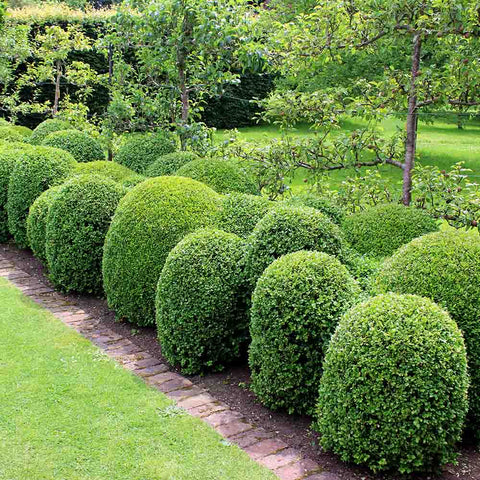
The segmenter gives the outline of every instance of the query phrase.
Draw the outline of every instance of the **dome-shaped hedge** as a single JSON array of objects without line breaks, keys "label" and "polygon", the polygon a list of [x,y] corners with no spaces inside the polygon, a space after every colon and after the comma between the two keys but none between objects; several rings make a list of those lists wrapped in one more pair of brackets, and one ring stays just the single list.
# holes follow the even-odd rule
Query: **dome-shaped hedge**
[{"label": "dome-shaped hedge", "polygon": [[162,347],[162,355],[173,365],[179,364],[185,374],[196,374],[208,370],[219,370],[240,356],[241,348],[248,335],[248,324],[245,302],[241,290],[243,278],[241,264],[243,258],[245,242],[235,235],[218,230],[202,229],[190,234],[178,243],[168,256],[160,277],[157,292],[157,317],[158,337]]},{"label": "dome-shaped hedge", "polygon": [[46,223],[49,210],[57,193],[60,188],[60,185],[50,188],[42,193],[33,203],[30,207],[27,219],[27,233],[28,245],[34,254],[42,263],[46,263],[46,254],[45,250],[46,240]]},{"label": "dome-shaped hedge", "polygon": [[360,289],[346,268],[336,258],[321,252],[298,251],[279,258],[268,267],[258,281],[252,300],[250,331],[252,341],[249,353],[249,362],[252,374],[252,389],[266,406],[273,409],[284,409],[292,413],[313,413],[318,395],[323,359],[331,336],[341,316],[357,299]]},{"label": "dome-shaped hedge", "polygon": [[160,157],[176,150],[176,144],[173,135],[168,132],[156,132],[155,134],[149,135],[142,135],[134,136],[127,141],[119,150],[115,158],[116,162],[125,166],[140,174],[144,175],[148,167]]},{"label": "dome-shaped hedge", "polygon": [[225,193],[238,192],[252,194],[259,194],[259,187],[252,175],[237,162],[231,160],[227,160],[211,158],[201,158],[190,162],[179,169],[176,174],[180,176],[189,177],[204,183],[212,188],[219,193]]},{"label": "dome-shaped hedge", "polygon": [[21,154],[16,162],[9,181],[7,207],[9,230],[18,246],[22,248],[27,247],[26,221],[30,207],[40,194],[52,186],[62,183],[72,171],[76,163],[71,154],[63,150],[50,147],[41,146],[27,149]]},{"label": "dome-shaped hedge", "polygon": [[305,193],[303,194],[296,195],[286,200],[285,203],[289,205],[300,206],[305,206],[317,209],[326,215],[335,223],[339,225],[344,221],[346,215],[344,210],[339,206],[334,203],[331,199],[313,194],[314,193]]},{"label": "dome-shaped hedge", "polygon": [[391,255],[397,248],[426,233],[437,231],[439,227],[439,223],[424,211],[391,203],[377,206],[349,216],[344,220],[342,227],[345,233],[345,237],[358,252],[377,258]]},{"label": "dome-shaped hedge", "polygon": [[0,141],[9,142],[23,142],[25,139],[24,135],[15,129],[14,126],[0,126]]},{"label": "dome-shaped hedge", "polygon": [[36,145],[40,145],[47,136],[53,132],[72,129],[72,126],[67,122],[62,120],[54,119],[48,119],[38,125],[33,131],[31,135],[28,140],[30,144]]},{"label": "dome-shaped hedge", "polygon": [[96,294],[103,293],[101,268],[103,249],[106,234],[111,222],[113,215],[124,192],[123,187],[112,180],[92,175],[86,175],[73,178],[63,184],[56,194],[47,216],[46,241],[46,255],[51,279],[54,284],[62,290]]},{"label": "dome-shaped hedge", "polygon": [[318,427],[323,447],[337,454],[344,460],[366,465],[375,471],[393,469],[404,473],[434,469],[455,459],[455,444],[460,439],[467,406],[467,394],[468,380],[465,348],[461,332],[445,311],[428,299],[415,296],[390,294],[375,297],[353,308],[342,318],[329,346],[324,363],[324,373],[321,379],[318,406]]},{"label": "dome-shaped hedge", "polygon": [[416,239],[399,249],[391,258],[386,260],[379,271],[374,288],[377,293],[387,292],[408,293],[430,298],[446,308],[463,331],[467,347],[471,384],[469,395],[469,420],[467,424],[468,429],[480,441],[480,315],[479,310],[480,288],[480,239],[477,234],[473,235],[459,231],[449,230],[429,234]]},{"label": "dome-shaped hedge", "polygon": [[237,235],[243,238],[248,237],[252,232],[257,224],[275,204],[262,196],[239,193],[234,193],[223,196],[222,207],[219,215],[218,224],[219,228]]},{"label": "dome-shaped hedge", "polygon": [[121,201],[114,217],[105,242],[103,266],[104,287],[110,307],[114,309],[119,318],[126,318],[130,321],[139,325],[153,325],[155,321],[155,296],[158,280],[166,259],[171,249],[187,234],[201,227],[209,226],[217,214],[220,198],[214,191],[199,182],[190,179],[173,177],[157,177],[145,181],[133,188]]},{"label": "dome-shaped hedge", "polygon": [[112,161],[93,161],[95,162],[79,163],[76,165],[73,173],[81,175],[89,175],[91,174],[96,175],[116,181],[126,187],[131,187],[145,180],[145,177],[124,166]]},{"label": "dome-shaped hedge", "polygon": [[73,129],[68,130],[64,130],[51,133],[42,141],[42,145],[58,148],[68,151],[79,162],[85,162],[100,161],[105,159],[105,153],[99,142],[86,133]]},{"label": "dome-shaped hedge", "polygon": [[12,128],[23,137],[25,141],[28,141],[29,137],[31,137],[31,136],[33,132],[30,128],[23,126],[17,125],[13,125]]},{"label": "dome-shaped hedge", "polygon": [[199,158],[198,155],[192,152],[182,151],[174,152],[161,156],[151,164],[150,164],[146,170],[146,176],[152,177],[170,175],[175,175],[175,172],[184,165]]},{"label": "dome-shaped hedge", "polygon": [[327,217],[317,210],[307,207],[292,207],[279,205],[267,213],[258,223],[248,240],[249,244],[246,257],[246,272],[251,288],[255,287],[256,282],[268,265],[283,255],[301,250],[321,251],[336,256],[342,256],[345,245],[340,228]]}]

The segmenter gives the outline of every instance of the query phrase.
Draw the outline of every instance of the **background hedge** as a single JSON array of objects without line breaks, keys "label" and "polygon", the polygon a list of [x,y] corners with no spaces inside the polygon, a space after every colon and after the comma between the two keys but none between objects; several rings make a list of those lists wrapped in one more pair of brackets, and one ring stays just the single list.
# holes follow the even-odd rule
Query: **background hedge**
[{"label": "background hedge", "polygon": [[0,126],[0,141],[9,142],[23,142],[25,139],[24,135],[22,134],[12,126]]},{"label": "background hedge", "polygon": [[145,180],[145,177],[124,166],[112,161],[93,161],[95,162],[79,163],[75,166],[74,174],[84,175],[91,174],[98,175],[102,177],[110,179],[121,184],[125,187],[131,187]]},{"label": "background hedge", "polygon": [[316,195],[312,193],[305,193],[301,194],[295,195],[284,201],[287,204],[297,206],[305,206],[317,209],[326,215],[335,223],[339,225],[345,220],[346,214],[342,208],[334,203],[334,201],[328,198]]},{"label": "background hedge", "polygon": [[40,145],[48,135],[54,132],[65,130],[71,130],[72,126],[67,122],[62,120],[54,119],[47,119],[41,123],[33,130],[32,134],[29,138],[29,142],[33,145]]},{"label": "background hedge", "polygon": [[167,175],[174,175],[176,171],[184,165],[199,158],[195,153],[187,151],[179,151],[167,154],[160,157],[151,164],[149,166],[146,170],[146,175],[149,177],[153,177]]}]

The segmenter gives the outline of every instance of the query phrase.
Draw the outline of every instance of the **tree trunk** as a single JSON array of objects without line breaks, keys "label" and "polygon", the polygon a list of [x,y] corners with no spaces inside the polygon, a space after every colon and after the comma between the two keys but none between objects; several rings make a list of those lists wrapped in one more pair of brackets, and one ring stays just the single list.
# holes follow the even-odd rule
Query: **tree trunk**
[{"label": "tree trunk", "polygon": [[417,105],[417,87],[416,82],[420,67],[421,49],[421,35],[417,32],[413,38],[412,68],[411,71],[411,81],[408,100],[408,110],[406,126],[406,146],[404,167],[403,180],[403,195],[402,200],[404,205],[409,206],[411,202],[412,172],[415,163],[415,159],[417,138],[418,116]]},{"label": "tree trunk", "polygon": [[55,116],[56,116],[58,112],[59,103],[60,97],[60,85],[62,73],[62,68],[61,61],[57,59],[56,66],[56,73],[55,92],[54,103],[52,111],[54,117]]},{"label": "tree trunk", "polygon": [[179,83],[181,106],[181,123],[184,130],[180,137],[182,151],[186,150],[186,133],[185,128],[188,124],[190,111],[189,91],[187,86],[186,69],[186,64],[188,53],[188,45],[191,40],[192,27],[187,13],[186,8],[183,13],[182,27],[183,37],[182,42],[179,43],[177,50],[177,64]]}]

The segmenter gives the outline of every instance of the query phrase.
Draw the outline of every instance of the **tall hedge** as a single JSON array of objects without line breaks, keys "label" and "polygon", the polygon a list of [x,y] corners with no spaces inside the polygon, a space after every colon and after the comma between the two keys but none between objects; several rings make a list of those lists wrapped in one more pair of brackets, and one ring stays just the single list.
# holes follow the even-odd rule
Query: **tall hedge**
[{"label": "tall hedge", "polygon": [[146,179],[145,177],[124,166],[112,161],[93,161],[95,162],[79,163],[75,166],[74,174],[84,175],[91,174],[111,179],[121,184],[126,187],[132,187]]},{"label": "tall hedge", "polygon": [[213,190],[202,184],[193,180],[180,177],[154,177],[134,187],[122,200],[115,214],[105,242],[103,265],[104,286],[108,302],[119,318],[124,318],[139,325],[153,325],[155,321],[155,294],[158,280],[166,259],[170,251],[184,236],[198,228],[208,226],[212,223],[218,212],[220,198]]},{"label": "tall hedge", "polygon": [[71,124],[65,121],[56,119],[47,119],[38,125],[33,131],[33,132],[29,138],[29,142],[33,145],[40,145],[49,134],[59,131],[72,129]]}]

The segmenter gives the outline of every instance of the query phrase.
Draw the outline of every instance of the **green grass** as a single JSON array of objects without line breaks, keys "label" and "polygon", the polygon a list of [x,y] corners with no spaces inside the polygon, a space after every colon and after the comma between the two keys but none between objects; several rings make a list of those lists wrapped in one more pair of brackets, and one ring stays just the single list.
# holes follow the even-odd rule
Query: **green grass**
[{"label": "green grass", "polygon": [[274,475],[253,462],[237,447],[229,445],[204,423],[178,411],[164,395],[146,386],[141,380],[119,367],[99,350],[28,299],[4,280],[0,278],[0,479],[71,480],[83,479],[94,480],[225,480],[260,480],[275,479]]}]

